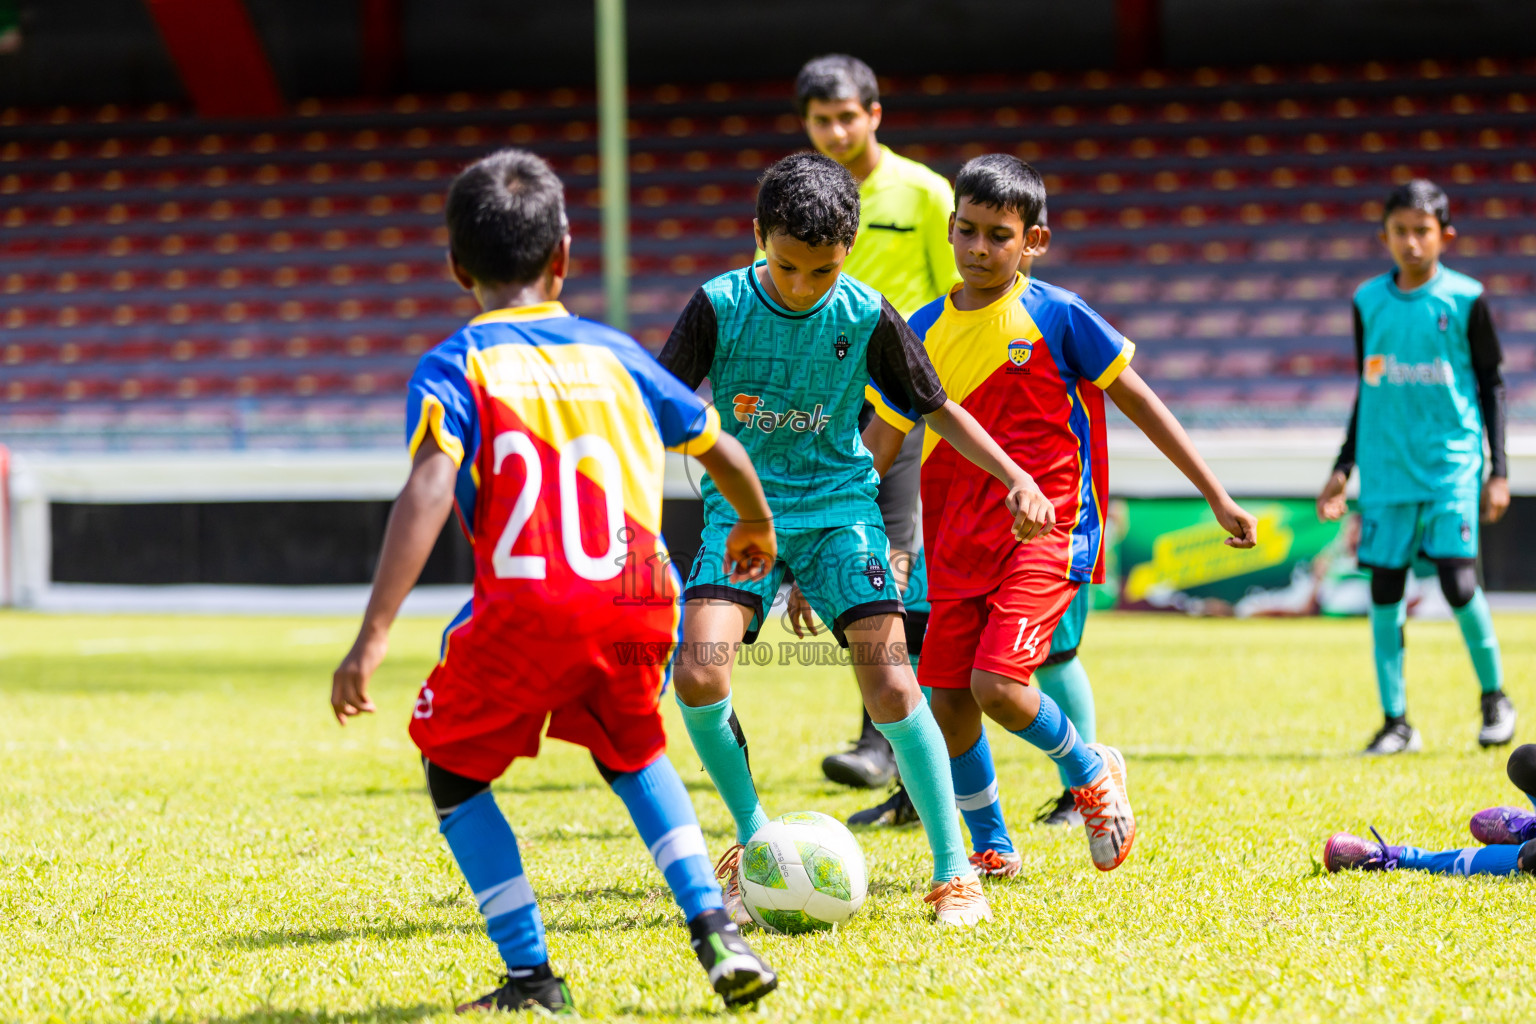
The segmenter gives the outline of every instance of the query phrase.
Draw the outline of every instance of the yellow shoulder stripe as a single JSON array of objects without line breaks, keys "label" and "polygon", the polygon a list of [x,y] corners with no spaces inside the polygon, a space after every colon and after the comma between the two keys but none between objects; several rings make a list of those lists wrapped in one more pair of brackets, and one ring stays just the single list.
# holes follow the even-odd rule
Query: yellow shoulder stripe
[{"label": "yellow shoulder stripe", "polygon": [[1129,364],[1134,355],[1135,345],[1129,339],[1125,339],[1124,346],[1121,351],[1098,378],[1093,381],[1093,385],[1103,390],[1116,379]]},{"label": "yellow shoulder stripe", "polygon": [[885,422],[904,433],[909,433],[915,426],[915,421],[893,407],[889,404],[881,392],[871,384],[866,384],[865,397],[871,403],[877,416]]},{"label": "yellow shoulder stripe", "polygon": [[408,445],[409,457],[413,460],[429,429],[439,448],[453,460],[456,467],[461,465],[464,457],[463,443],[444,428],[445,408],[440,400],[431,395],[425,395],[422,400],[422,409],[417,425]]},{"label": "yellow shoulder stripe", "polygon": [[670,447],[666,450],[690,456],[702,455],[714,447],[719,437],[721,427],[718,411],[711,405],[705,407],[705,420],[704,427],[698,435],[676,446]]}]

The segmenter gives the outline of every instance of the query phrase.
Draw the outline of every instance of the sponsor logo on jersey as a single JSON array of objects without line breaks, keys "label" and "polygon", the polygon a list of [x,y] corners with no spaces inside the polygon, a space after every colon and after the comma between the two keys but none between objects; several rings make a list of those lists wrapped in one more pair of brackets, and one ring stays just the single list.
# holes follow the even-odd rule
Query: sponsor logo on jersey
[{"label": "sponsor logo on jersey", "polygon": [[869,581],[872,587],[877,591],[883,590],[886,582],[887,571],[876,556],[870,556],[862,573]]},{"label": "sponsor logo on jersey", "polygon": [[756,429],[764,433],[772,433],[781,428],[787,428],[795,432],[819,434],[831,419],[824,412],[824,406],[819,403],[810,411],[791,409],[780,413],[765,407],[760,396],[739,394],[734,397],[734,417],[750,429]]},{"label": "sponsor logo on jersey", "polygon": [[1402,386],[1417,384],[1423,385],[1454,386],[1454,371],[1448,361],[1438,357],[1429,362],[1413,363],[1399,362],[1393,355],[1371,355],[1366,358],[1363,376],[1364,383],[1369,386],[1378,386],[1385,384]]},{"label": "sponsor logo on jersey", "polygon": [[846,356],[850,347],[850,343],[845,333],[839,333],[834,343],[834,348],[836,356],[839,361],[843,360]]},{"label": "sponsor logo on jersey", "polygon": [[413,708],[413,719],[424,719],[432,717],[434,709],[433,705],[435,696],[431,687],[423,686]]},{"label": "sponsor logo on jersey", "polygon": [[1010,361],[1014,366],[1023,367],[1029,360],[1032,353],[1033,344],[1030,340],[1019,338],[1009,342],[1007,352]]}]

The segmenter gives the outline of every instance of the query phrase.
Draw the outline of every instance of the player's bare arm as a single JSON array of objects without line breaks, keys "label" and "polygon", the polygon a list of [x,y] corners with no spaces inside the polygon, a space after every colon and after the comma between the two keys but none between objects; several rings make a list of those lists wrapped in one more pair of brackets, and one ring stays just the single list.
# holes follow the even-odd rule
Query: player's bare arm
[{"label": "player's bare arm", "polygon": [[907,434],[879,417],[875,415],[861,433],[861,440],[871,454],[876,472],[883,479],[899,454]]},{"label": "player's bare arm", "polygon": [[1496,476],[1492,476],[1485,482],[1482,493],[1482,519],[1484,523],[1498,523],[1507,511],[1510,504],[1510,493],[1507,478]]},{"label": "player's bare arm", "polygon": [[1317,500],[1317,515],[1320,520],[1326,522],[1336,521],[1343,518],[1348,509],[1346,494],[1348,475],[1336,469],[1331,474]]},{"label": "player's bare arm", "polygon": [[776,540],[771,512],[759,479],[744,448],[734,437],[722,433],[710,449],[695,456],[710,476],[719,492],[738,514],[738,520],[729,532],[726,542],[725,568],[731,571],[731,579],[736,582],[760,578],[772,567],[777,555]]},{"label": "player's bare arm", "polygon": [[924,417],[928,426],[971,462],[1007,486],[1006,508],[1014,516],[1013,535],[1021,542],[1027,542],[1050,532],[1055,526],[1055,509],[1036,484],[1032,477],[1016,464],[966,410],[952,400],[946,400],[945,405]]},{"label": "player's bare arm", "polygon": [[1209,468],[1178,421],[1146,383],[1132,368],[1126,367],[1105,390],[1116,405],[1190,481],[1206,499],[1221,526],[1232,535],[1224,543],[1235,548],[1252,548],[1256,542],[1256,518],[1236,504]]},{"label": "player's bare arm", "polygon": [[429,433],[418,448],[408,479],[390,514],[375,578],[363,622],[355,642],[334,673],[331,703],[338,724],[345,725],[346,718],[376,710],[368,694],[368,682],[386,654],[389,630],[406,596],[416,583],[452,509],[455,466]]}]

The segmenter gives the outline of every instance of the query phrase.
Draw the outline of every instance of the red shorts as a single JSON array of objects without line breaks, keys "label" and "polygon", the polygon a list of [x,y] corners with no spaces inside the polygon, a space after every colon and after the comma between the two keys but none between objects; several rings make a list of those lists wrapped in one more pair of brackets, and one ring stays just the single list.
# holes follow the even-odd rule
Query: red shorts
[{"label": "red shorts", "polygon": [[991,593],[955,599],[930,598],[931,610],[917,673],[920,685],[942,689],[969,689],[973,668],[995,673],[1027,684],[1035,670],[1049,654],[1054,630],[1076,594],[1080,584],[1043,571],[1024,571],[1008,578]]},{"label": "red shorts", "polygon": [[471,779],[490,781],[500,776],[515,758],[536,756],[547,723],[547,735],[587,748],[602,765],[620,772],[640,771],[665,751],[666,740],[658,703],[666,684],[678,613],[676,606],[589,610],[567,622],[556,608],[533,613],[496,609],[456,621],[445,634],[443,658],[422,686],[414,710],[409,734],[424,755],[435,764]]}]

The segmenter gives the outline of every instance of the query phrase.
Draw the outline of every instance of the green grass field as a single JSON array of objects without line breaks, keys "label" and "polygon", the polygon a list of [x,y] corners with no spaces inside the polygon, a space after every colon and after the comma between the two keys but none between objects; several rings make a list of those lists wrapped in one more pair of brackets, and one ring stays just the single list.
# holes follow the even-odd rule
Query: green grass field
[{"label": "green grass field", "polygon": [[[1057,783],[1044,758],[1006,734],[993,733],[1005,803],[1026,863],[1020,878],[988,885],[998,920],[972,933],[941,933],[924,918],[927,846],[917,829],[861,835],[873,876],[868,906],[836,935],[753,938],[783,977],[761,1011],[762,1020],[1536,1020],[1528,937],[1532,881],[1320,874],[1317,859],[1329,831],[1375,824],[1390,838],[1432,847],[1465,845],[1471,811],[1519,799],[1503,776],[1503,755],[1476,749],[1476,686],[1453,624],[1410,625],[1410,702],[1426,753],[1382,764],[1354,756],[1379,721],[1363,622],[1246,622],[1098,615],[1083,650],[1098,693],[1101,737],[1126,751],[1141,834],[1131,860],[1110,876],[1093,870],[1082,833],[1024,824]],[[0,614],[0,937],[0,1021],[446,1021],[454,1002],[492,987],[498,960],[433,821],[405,727],[416,686],[435,656],[437,622],[402,621],[375,687],[380,714],[341,730],[328,717],[328,676],[354,625],[336,620],[6,616]],[[680,916],[626,816],[582,751],[554,741],[537,762],[519,762],[497,786],[543,906],[556,969],[567,975],[584,1016],[623,1020],[722,1015],[687,947]],[[771,668],[741,671],[736,698],[769,814],[811,807],[844,817],[869,799],[822,782],[818,759],[856,730],[856,696],[846,669]],[[1511,697],[1536,716],[1536,617],[1499,617]],[[673,757],[692,791],[713,852],[728,843],[728,821],[667,702]]]}]

